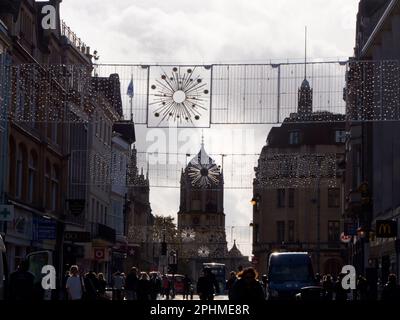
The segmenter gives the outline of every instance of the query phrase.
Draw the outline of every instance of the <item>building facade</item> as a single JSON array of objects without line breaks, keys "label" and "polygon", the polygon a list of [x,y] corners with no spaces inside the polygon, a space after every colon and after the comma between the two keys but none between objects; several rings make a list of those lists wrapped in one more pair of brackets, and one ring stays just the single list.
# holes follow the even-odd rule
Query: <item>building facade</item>
[{"label": "building facade", "polygon": [[398,94],[395,88],[399,86],[398,82],[400,50],[399,44],[400,34],[400,2],[390,0],[370,1],[362,0],[359,4],[357,20],[355,52],[347,76],[347,94],[349,118],[346,129],[349,133],[346,145],[345,208],[346,216],[349,221],[356,225],[358,229],[351,247],[352,263],[356,266],[357,272],[366,276],[375,287],[379,278],[382,283],[386,282],[389,273],[395,273],[399,276],[399,260],[400,246],[395,237],[385,239],[377,237],[377,221],[395,221],[399,227],[400,197],[397,191],[400,185],[399,141],[397,137],[400,131]]},{"label": "building facade", "polygon": [[340,179],[336,174],[336,161],[344,155],[345,122],[344,117],[326,112],[313,112],[313,93],[309,82],[305,77],[299,89],[298,100],[298,111],[285,120],[281,126],[272,128],[267,139],[267,145],[263,147],[258,163],[254,182],[253,213],[253,249],[254,259],[258,272],[264,275],[267,271],[269,255],[276,251],[305,251],[311,254],[315,272],[326,274],[338,275],[347,259],[345,247],[340,238],[342,227],[342,208],[341,204],[342,192]]}]

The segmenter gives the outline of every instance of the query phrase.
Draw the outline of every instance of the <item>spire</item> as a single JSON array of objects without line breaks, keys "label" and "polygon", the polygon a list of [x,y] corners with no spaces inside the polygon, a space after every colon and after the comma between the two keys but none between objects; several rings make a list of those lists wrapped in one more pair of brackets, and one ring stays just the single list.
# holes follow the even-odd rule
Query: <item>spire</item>
[{"label": "spire", "polygon": [[147,160],[147,166],[146,179],[148,182],[149,178],[149,163]]},{"label": "spire", "polygon": [[202,129],[201,145],[202,148],[204,148],[204,129]]},{"label": "spire", "polygon": [[304,79],[307,79],[307,26],[305,26],[305,60],[304,69],[305,69],[304,71],[305,75]]}]

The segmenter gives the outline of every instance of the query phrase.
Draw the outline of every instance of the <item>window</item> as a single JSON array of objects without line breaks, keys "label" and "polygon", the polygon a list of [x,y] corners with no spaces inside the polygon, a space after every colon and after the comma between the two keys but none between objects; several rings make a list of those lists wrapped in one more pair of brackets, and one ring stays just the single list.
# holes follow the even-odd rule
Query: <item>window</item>
[{"label": "window", "polygon": [[292,145],[296,145],[300,143],[300,132],[298,131],[291,131],[293,132],[289,132],[289,144]]},{"label": "window", "polygon": [[335,133],[335,143],[345,143],[346,139],[346,131],[342,130],[336,130]]},{"label": "window", "polygon": [[51,200],[52,198],[51,204],[51,208],[53,211],[57,210],[59,203],[59,180],[60,182],[59,170],[57,166],[53,166],[52,170],[51,187]]},{"label": "window", "polygon": [[46,164],[45,179],[45,200],[44,198],[46,208],[50,208],[50,201],[51,197],[50,192],[50,186],[51,172],[51,168],[49,160],[46,160]]},{"label": "window", "polygon": [[328,207],[331,208],[339,208],[340,206],[340,189],[338,188],[329,188],[328,191]]},{"label": "window", "polygon": [[288,223],[288,241],[290,242],[294,242],[295,240],[295,221],[291,220]]},{"label": "window", "polygon": [[329,221],[328,224],[328,241],[331,242],[338,242],[340,239],[340,222],[338,221]]},{"label": "window", "polygon": [[284,208],[285,206],[285,189],[278,189],[277,192],[277,207],[280,208]]},{"label": "window", "polygon": [[23,185],[23,170],[24,172],[23,165],[25,151],[24,153],[24,148],[21,144],[18,149],[17,155],[16,172],[16,192],[15,194],[18,199],[22,197]]},{"label": "window", "polygon": [[288,204],[289,208],[294,208],[295,196],[295,189],[291,188],[290,190],[289,188],[289,194],[288,199],[289,203]]},{"label": "window", "polygon": [[28,186],[28,201],[32,203],[35,201],[36,184],[37,178],[37,157],[36,153],[32,151],[29,159]]},{"label": "window", "polygon": [[277,242],[279,243],[283,243],[285,240],[285,222],[283,221],[277,221]]}]

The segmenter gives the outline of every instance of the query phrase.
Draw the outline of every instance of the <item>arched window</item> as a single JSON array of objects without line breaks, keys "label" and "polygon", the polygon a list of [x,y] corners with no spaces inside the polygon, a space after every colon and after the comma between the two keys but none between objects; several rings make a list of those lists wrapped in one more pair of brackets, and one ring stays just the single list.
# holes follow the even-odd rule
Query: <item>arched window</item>
[{"label": "arched window", "polygon": [[25,146],[21,143],[18,147],[17,153],[16,170],[16,190],[15,195],[17,199],[23,199],[25,195],[25,191],[26,185],[26,178],[27,158],[27,154]]},{"label": "arched window", "polygon": [[60,175],[58,167],[55,164],[52,168],[51,185],[51,200],[52,198],[51,205],[51,209],[54,211],[58,209],[59,201],[59,187]]},{"label": "arched window", "polygon": [[32,150],[30,154],[28,166],[28,200],[30,203],[34,203],[36,199],[36,195],[37,173],[37,156],[36,152]]}]

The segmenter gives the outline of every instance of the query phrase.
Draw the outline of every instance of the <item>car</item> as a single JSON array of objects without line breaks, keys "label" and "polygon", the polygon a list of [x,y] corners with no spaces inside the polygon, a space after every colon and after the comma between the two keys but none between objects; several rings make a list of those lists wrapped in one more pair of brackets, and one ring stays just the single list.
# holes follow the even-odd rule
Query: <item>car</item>
[{"label": "car", "polygon": [[311,258],[307,252],[278,252],[276,253],[272,253],[269,258],[267,278],[267,300],[288,299],[295,299],[297,294],[301,293],[301,289],[307,287],[312,287],[316,285],[316,283],[313,271]]},{"label": "car", "polygon": [[6,257],[6,249],[5,244],[1,235],[0,236],[0,300],[4,300],[5,298],[6,288],[8,276],[8,271]]}]

